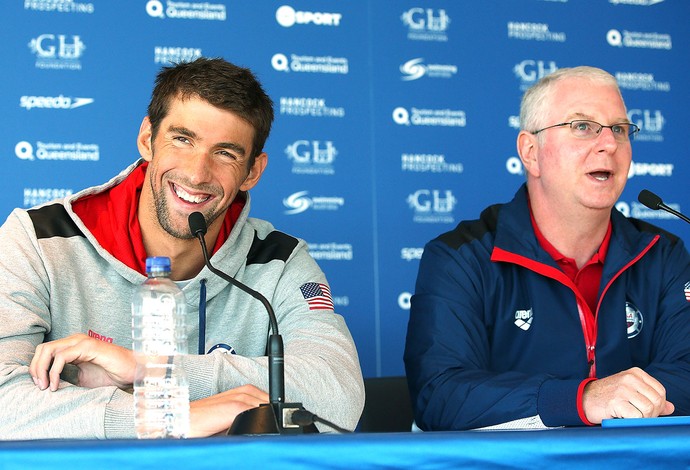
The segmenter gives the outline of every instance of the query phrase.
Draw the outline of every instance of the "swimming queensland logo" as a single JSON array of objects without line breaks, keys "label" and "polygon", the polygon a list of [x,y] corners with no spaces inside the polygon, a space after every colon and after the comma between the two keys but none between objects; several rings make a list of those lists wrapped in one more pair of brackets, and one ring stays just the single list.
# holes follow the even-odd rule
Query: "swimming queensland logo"
[{"label": "swimming queensland logo", "polygon": [[400,68],[402,75],[401,79],[404,81],[410,81],[419,79],[423,77],[436,78],[451,78],[457,74],[457,66],[448,64],[424,64],[424,58],[416,58],[408,61],[401,65]]},{"label": "swimming queensland logo", "polygon": [[287,209],[284,214],[291,215],[302,213],[308,210],[327,211],[334,211],[339,209],[344,206],[345,201],[343,197],[320,196],[310,197],[308,191],[299,191],[301,192],[294,193],[283,200],[283,204]]}]

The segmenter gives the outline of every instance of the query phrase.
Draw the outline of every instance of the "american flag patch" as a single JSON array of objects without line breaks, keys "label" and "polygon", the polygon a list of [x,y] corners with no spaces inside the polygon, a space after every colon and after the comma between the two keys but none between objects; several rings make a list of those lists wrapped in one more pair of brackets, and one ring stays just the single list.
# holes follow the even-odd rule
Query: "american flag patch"
[{"label": "american flag patch", "polygon": [[310,310],[334,310],[334,306],[329,287],[326,284],[313,282],[303,284],[300,288],[300,290],[304,298],[307,302]]},{"label": "american flag patch", "polygon": [[686,283],[684,287],[684,292],[686,300],[690,302],[690,281]]}]

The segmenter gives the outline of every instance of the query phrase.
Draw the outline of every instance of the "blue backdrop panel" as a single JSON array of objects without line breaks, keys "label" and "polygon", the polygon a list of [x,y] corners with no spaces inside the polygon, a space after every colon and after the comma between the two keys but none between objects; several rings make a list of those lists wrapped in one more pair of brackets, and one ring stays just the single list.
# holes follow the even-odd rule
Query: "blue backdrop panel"
[{"label": "blue backdrop panel", "polygon": [[526,87],[557,68],[586,64],[602,67],[618,77],[632,121],[642,128],[634,146],[628,185],[617,206],[624,213],[651,221],[689,241],[690,227],[664,213],[649,211],[637,202],[637,194],[645,187],[659,193],[667,204],[682,211],[688,203],[688,150],[685,131],[690,54],[690,3],[678,0],[599,0],[584,3],[570,0],[420,1],[394,0],[310,1],[306,0],[182,2],[163,0],[123,2],[75,0],[13,0],[4,4],[0,48],[6,61],[0,96],[4,124],[0,129],[4,192],[0,202],[2,219],[15,207],[28,207],[105,181],[138,157],[135,138],[146,109],[156,71],[171,63],[203,56],[220,56],[254,70],[275,102],[276,122],[266,148],[271,163],[254,195],[253,215],[271,220],[279,229],[306,239],[330,281],[337,309],[345,316],[357,343],[365,376],[400,374],[409,303],[424,243],[465,219],[475,218],[486,205],[509,200],[524,178],[515,148],[520,98]]}]

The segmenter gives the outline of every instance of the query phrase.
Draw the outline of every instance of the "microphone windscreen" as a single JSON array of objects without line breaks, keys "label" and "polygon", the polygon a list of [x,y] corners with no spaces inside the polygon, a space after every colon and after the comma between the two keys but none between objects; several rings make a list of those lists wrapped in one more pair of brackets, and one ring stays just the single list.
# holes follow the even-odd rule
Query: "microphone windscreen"
[{"label": "microphone windscreen", "polygon": [[192,235],[196,236],[200,233],[205,236],[207,229],[207,225],[204,217],[202,213],[197,211],[192,213],[188,217],[188,222],[190,230]]},{"label": "microphone windscreen", "polygon": [[650,191],[643,189],[638,196],[638,201],[647,207],[654,210],[658,210],[663,202],[661,198],[655,194]]}]

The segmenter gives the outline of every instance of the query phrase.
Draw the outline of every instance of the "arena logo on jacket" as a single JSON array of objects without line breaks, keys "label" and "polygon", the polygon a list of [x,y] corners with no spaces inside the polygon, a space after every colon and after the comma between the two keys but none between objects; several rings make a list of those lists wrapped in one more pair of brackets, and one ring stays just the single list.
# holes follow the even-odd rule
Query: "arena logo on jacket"
[{"label": "arena logo on jacket", "polygon": [[527,310],[517,310],[515,314],[515,319],[514,324],[524,331],[527,331],[530,327],[532,323],[533,317],[533,313],[531,308]]},{"label": "arena logo on jacket", "polygon": [[630,302],[626,302],[626,313],[627,333],[628,339],[631,339],[638,335],[642,329],[643,325],[643,316],[641,312]]}]

